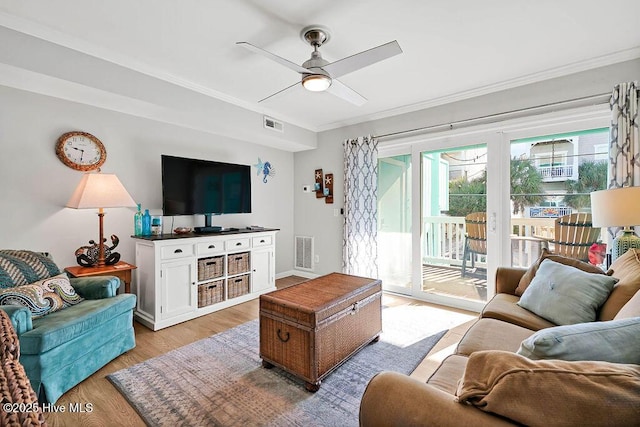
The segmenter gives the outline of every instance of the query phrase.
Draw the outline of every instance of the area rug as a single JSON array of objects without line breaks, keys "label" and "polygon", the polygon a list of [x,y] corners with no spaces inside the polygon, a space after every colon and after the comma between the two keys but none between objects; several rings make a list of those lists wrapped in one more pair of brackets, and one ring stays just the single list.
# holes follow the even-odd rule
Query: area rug
[{"label": "area rug", "polygon": [[438,319],[425,319],[424,314],[405,306],[401,308],[384,308],[383,313],[383,333],[379,342],[367,346],[323,380],[319,391],[315,393],[306,392],[302,382],[278,368],[263,369],[259,356],[259,322],[255,320],[109,375],[109,379],[135,409],[148,426],[357,426],[360,400],[369,380],[380,371],[389,370],[410,374],[447,331],[438,328]]}]

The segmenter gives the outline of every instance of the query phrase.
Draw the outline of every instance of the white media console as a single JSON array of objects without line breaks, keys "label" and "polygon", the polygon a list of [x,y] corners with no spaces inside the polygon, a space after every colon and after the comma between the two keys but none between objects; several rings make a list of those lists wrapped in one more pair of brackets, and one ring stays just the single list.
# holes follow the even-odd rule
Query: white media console
[{"label": "white media console", "polygon": [[136,279],[132,288],[137,297],[137,305],[134,313],[136,320],[154,331],[256,298],[261,294],[275,290],[275,235],[278,229],[258,229],[252,228],[211,234],[163,235],[157,236],[135,237]]}]

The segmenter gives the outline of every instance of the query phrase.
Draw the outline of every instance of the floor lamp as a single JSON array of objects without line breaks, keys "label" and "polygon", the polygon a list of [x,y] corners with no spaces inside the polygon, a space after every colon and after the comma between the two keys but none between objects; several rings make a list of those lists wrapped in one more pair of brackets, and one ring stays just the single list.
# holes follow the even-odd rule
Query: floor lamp
[{"label": "floor lamp", "polygon": [[591,192],[592,223],[594,227],[623,227],[622,233],[613,239],[611,251],[611,260],[612,262],[631,248],[640,248],[640,238],[635,233],[632,227],[640,224],[640,187],[624,187],[620,188]]},{"label": "floor lamp", "polygon": [[77,209],[98,209],[99,223],[98,257],[95,267],[105,267],[105,251],[103,226],[104,212],[104,208],[129,207],[137,207],[135,202],[118,179],[115,174],[91,173],[86,173],[82,178],[66,206]]}]

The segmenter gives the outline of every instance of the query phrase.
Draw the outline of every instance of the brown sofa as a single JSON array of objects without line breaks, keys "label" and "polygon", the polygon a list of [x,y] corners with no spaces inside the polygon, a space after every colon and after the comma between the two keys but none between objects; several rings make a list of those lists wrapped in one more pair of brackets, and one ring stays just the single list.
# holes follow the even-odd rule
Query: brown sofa
[{"label": "brown sofa", "polygon": [[[545,253],[530,269],[499,268],[496,277],[496,295],[484,308],[478,319],[460,341],[454,354],[447,357],[425,383],[395,372],[381,372],[370,381],[361,401],[360,426],[463,426],[538,425],[542,426],[565,425],[640,425],[640,365],[592,361],[533,360],[516,353],[522,342],[537,331],[556,325],[517,305],[525,285],[530,282],[544,258],[590,270],[582,263]],[[632,250],[612,264],[613,276],[619,279],[606,301],[598,311],[598,321],[640,317],[640,250]]]}]

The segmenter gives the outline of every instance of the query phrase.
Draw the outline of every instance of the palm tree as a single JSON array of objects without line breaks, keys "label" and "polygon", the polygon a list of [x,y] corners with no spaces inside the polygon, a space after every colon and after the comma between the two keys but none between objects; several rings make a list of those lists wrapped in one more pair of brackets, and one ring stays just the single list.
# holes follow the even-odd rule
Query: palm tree
[{"label": "palm tree", "polygon": [[510,163],[511,189],[511,200],[513,204],[513,214],[516,215],[524,211],[525,206],[529,206],[538,204],[543,201],[542,191],[542,178],[534,164],[530,159],[523,159],[513,157]]},{"label": "palm tree", "polygon": [[449,209],[446,213],[451,216],[466,216],[468,213],[486,211],[486,173],[484,170],[481,176],[470,181],[464,176],[449,182]]},{"label": "palm tree", "polygon": [[570,180],[566,181],[567,194],[564,196],[563,200],[566,205],[578,210],[590,207],[590,192],[605,189],[607,181],[607,171],[608,167],[606,161],[586,161],[579,165],[578,170],[578,180]]}]

